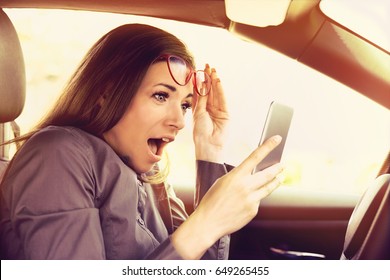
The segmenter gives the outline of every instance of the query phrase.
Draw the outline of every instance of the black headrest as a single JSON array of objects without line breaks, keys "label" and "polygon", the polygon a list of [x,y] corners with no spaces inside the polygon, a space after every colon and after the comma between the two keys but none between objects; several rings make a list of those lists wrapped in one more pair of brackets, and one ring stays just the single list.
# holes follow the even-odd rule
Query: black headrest
[{"label": "black headrest", "polygon": [[23,109],[25,101],[25,91],[26,87],[25,76],[25,68],[21,46],[15,28],[6,14],[0,8],[0,123],[3,123],[15,120],[19,116]]}]

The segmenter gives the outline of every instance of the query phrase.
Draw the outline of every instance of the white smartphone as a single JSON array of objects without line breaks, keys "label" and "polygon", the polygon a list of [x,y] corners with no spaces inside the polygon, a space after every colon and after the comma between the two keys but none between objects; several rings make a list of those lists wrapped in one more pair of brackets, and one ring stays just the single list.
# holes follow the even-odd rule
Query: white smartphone
[{"label": "white smartphone", "polygon": [[270,105],[268,113],[266,119],[259,144],[260,146],[266,140],[271,137],[275,135],[280,135],[282,139],[281,143],[256,166],[254,172],[260,171],[272,165],[277,163],[281,160],[288,133],[292,119],[293,115],[293,108],[275,101],[273,101]]}]

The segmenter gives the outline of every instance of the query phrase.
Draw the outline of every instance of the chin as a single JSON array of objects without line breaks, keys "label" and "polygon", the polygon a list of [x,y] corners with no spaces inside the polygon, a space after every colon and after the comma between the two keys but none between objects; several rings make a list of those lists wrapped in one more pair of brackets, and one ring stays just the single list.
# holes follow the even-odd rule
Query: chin
[{"label": "chin", "polygon": [[132,169],[138,174],[149,173],[147,172],[152,171],[154,164],[148,164],[140,165],[138,164],[134,165],[132,161],[127,157],[124,157],[122,158],[126,165]]}]

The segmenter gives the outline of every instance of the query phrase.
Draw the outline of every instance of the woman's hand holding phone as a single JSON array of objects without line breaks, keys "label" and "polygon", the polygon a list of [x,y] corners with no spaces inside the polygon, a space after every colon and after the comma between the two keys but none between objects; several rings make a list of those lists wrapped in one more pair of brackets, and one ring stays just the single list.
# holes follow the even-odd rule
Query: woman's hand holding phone
[{"label": "woman's hand holding phone", "polygon": [[[252,172],[258,163],[262,160],[274,149],[279,145],[282,139],[280,136],[273,136],[256,149],[238,166],[222,177],[218,179],[205,195],[194,212],[176,231],[173,235],[173,243],[176,248],[180,248],[184,251],[179,252],[183,257],[193,259],[200,258],[205,251],[224,235],[230,234],[238,230],[247,224],[257,215],[260,201],[267,196],[278,187],[282,183],[281,176],[284,167],[278,163],[256,173]],[[175,241],[180,243],[175,246]],[[186,246],[182,245],[186,242]]]}]

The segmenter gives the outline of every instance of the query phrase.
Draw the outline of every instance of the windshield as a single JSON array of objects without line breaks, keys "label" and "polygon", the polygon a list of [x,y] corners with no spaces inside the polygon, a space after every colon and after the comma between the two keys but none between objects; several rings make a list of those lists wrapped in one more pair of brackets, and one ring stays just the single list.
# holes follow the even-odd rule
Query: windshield
[{"label": "windshield", "polygon": [[[269,105],[274,100],[287,104],[294,108],[294,115],[282,160],[287,164],[288,174],[285,187],[302,187],[333,191],[361,193],[375,176],[388,152],[390,140],[390,117],[388,110],[351,89],[308,67],[263,46],[242,41],[230,34],[225,30],[170,21],[124,15],[75,11],[37,10],[5,10],[13,22],[20,37],[26,62],[27,80],[27,97],[25,109],[17,121],[21,128],[22,133],[28,132],[50,107],[58,97],[67,80],[87,50],[99,37],[112,28],[124,23],[139,22],[155,25],[175,34],[185,42],[192,51],[199,69],[207,62],[217,69],[227,95],[231,118],[231,124],[225,156],[225,162],[236,166],[257,146]],[[174,185],[185,187],[192,187],[195,181],[194,166],[195,161],[192,141],[191,114],[187,114],[187,126],[175,142],[169,148],[169,155],[172,163],[170,181]]]}]

